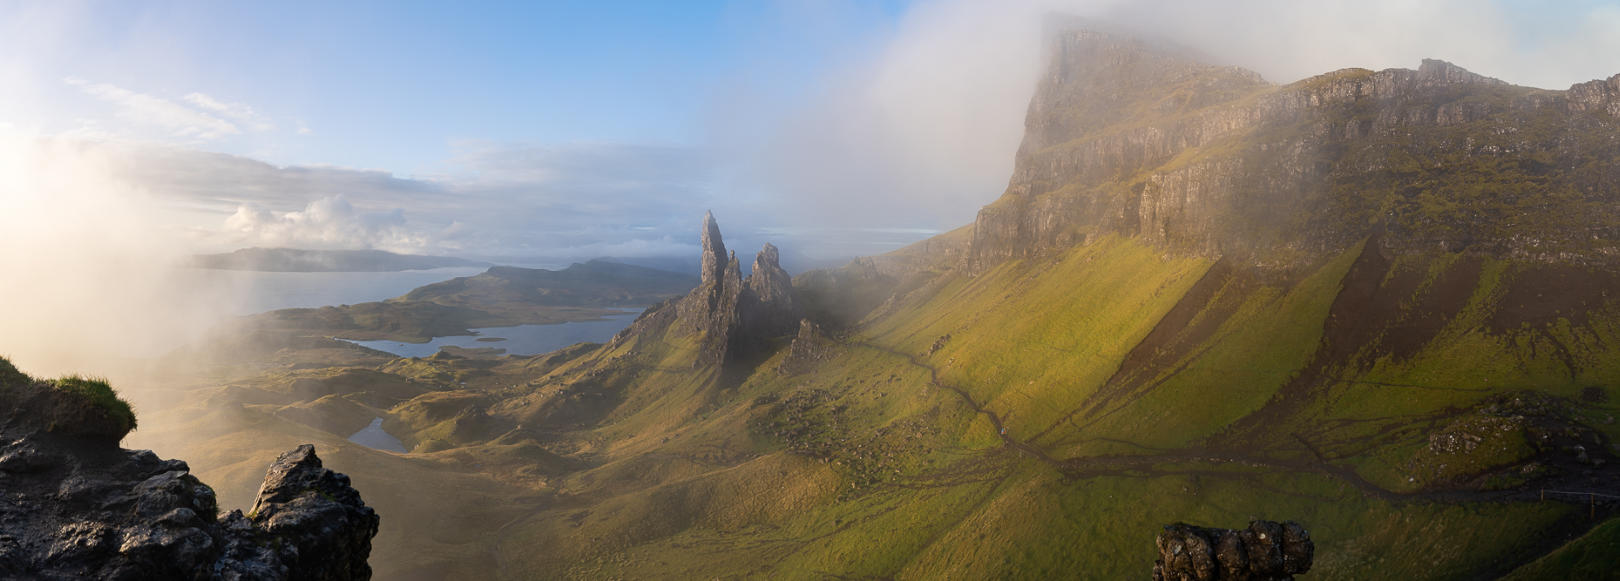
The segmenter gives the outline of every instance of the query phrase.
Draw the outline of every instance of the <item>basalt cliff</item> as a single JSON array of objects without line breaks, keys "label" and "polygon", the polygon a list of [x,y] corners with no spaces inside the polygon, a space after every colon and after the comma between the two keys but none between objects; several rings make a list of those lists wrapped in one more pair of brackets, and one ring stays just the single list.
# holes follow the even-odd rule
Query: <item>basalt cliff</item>
[{"label": "basalt cliff", "polygon": [[1134,236],[1178,251],[1259,264],[1291,264],[1345,249],[1376,233],[1384,248],[1482,252],[1547,261],[1612,264],[1620,254],[1620,218],[1606,210],[1620,200],[1620,75],[1556,91],[1514,86],[1438,60],[1426,60],[1415,70],[1344,69],[1278,87],[1241,68],[1210,65],[1182,52],[1099,32],[1072,32],[1060,36],[1028,110],[1025,133],[1006,194],[978,213],[968,259],[980,271],[1004,259],[1049,253],[1110,233]]},{"label": "basalt cliff", "polygon": [[148,450],[124,450],[117,445],[134,423],[127,406],[122,406],[104,383],[76,378],[34,382],[0,358],[0,398],[8,407],[0,417],[0,562],[0,577],[11,579],[125,579],[358,580],[372,577],[367,560],[380,520],[342,475],[323,468],[312,446],[305,445],[282,455],[270,466],[251,512],[219,515],[214,491],[191,474],[185,461],[161,459]]}]

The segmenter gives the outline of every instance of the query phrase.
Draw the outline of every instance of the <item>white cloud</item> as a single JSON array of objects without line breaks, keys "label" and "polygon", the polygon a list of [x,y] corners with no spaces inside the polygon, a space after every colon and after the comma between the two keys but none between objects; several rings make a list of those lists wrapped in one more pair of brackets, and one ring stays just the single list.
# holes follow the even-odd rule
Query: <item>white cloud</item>
[{"label": "white cloud", "polygon": [[200,108],[212,111],[243,124],[254,131],[262,132],[274,130],[275,126],[270,120],[261,115],[250,106],[240,103],[232,103],[222,102],[206,94],[195,92],[185,95],[184,100]]},{"label": "white cloud", "polygon": [[751,223],[729,204],[715,204],[708,185],[714,171],[706,155],[684,147],[595,144],[544,146],[461,141],[445,175],[431,178],[399,177],[386,172],[329,166],[276,166],[246,157],[200,151],[185,147],[134,142],[100,143],[110,174],[149,190],[193,236],[197,252],[218,252],[246,246],[281,246],[327,248],[372,248],[415,253],[497,256],[542,256],[560,259],[589,259],[601,253],[634,256],[684,253],[705,209],[712,208],[733,220],[731,233]]},{"label": "white cloud", "polygon": [[248,204],[240,205],[235,212],[224,220],[223,231],[238,246],[282,247],[328,249],[376,249],[407,253],[416,253],[428,250],[434,241],[431,234],[408,223],[402,208],[368,212],[359,211],[341,195],[314,200],[298,211],[279,212]]},{"label": "white cloud", "polygon": [[158,97],[136,92],[106,83],[97,83],[70,77],[63,80],[68,84],[77,87],[87,94],[118,106],[118,117],[133,124],[158,128],[175,137],[209,140],[242,133],[235,124],[210,114]]},{"label": "white cloud", "polygon": [[[66,77],[63,82],[115,107],[114,116],[128,125],[117,125],[111,128],[92,117],[79,119],[80,129],[93,129],[95,133],[118,139],[150,134],[146,131],[155,130],[164,138],[178,138],[188,141],[212,141],[248,133],[274,132],[276,125],[270,118],[245,103],[224,101],[200,92],[191,92],[176,100],[138,92],[108,83],[94,82],[75,77]],[[297,131],[301,135],[308,135],[309,129],[300,120]],[[90,135],[82,131],[78,134],[82,137]]]}]

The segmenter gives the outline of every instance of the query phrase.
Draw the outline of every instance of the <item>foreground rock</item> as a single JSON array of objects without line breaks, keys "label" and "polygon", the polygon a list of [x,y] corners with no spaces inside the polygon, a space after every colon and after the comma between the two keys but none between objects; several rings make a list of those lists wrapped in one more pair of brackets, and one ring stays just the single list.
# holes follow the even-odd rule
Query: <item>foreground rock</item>
[{"label": "foreground rock", "polygon": [[1292,579],[1293,575],[1307,572],[1313,563],[1314,545],[1307,531],[1296,522],[1252,521],[1248,528],[1237,530],[1201,527],[1179,523],[1166,526],[1156,540],[1159,557],[1153,567],[1153,580],[1160,581],[1268,581]]},{"label": "foreground rock", "polygon": [[0,425],[0,579],[134,579],[351,580],[371,578],[367,560],[379,520],[344,476],[323,468],[312,446],[304,445],[279,457],[270,469],[250,517],[236,511],[219,518],[214,491],[191,474],[185,461],[161,459],[148,450],[123,450],[105,431],[105,422],[87,423],[88,433],[75,424],[39,421],[40,416],[95,417],[95,406],[44,382],[0,383],[0,401],[6,402]]}]

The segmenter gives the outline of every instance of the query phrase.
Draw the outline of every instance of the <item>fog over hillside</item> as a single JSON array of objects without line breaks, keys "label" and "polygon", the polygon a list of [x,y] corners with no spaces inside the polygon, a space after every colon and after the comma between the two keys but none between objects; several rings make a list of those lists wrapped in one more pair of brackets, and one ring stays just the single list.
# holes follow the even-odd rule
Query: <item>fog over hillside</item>
[{"label": "fog over hillside", "polygon": [[184,267],[188,252],[185,236],[166,222],[152,193],[135,184],[115,179],[105,170],[110,161],[98,145],[69,139],[44,137],[0,129],[0,228],[6,239],[0,247],[0,269],[8,282],[0,287],[0,350],[27,370],[44,375],[77,372],[105,375],[130,371],[130,358],[160,355],[164,349],[190,341],[231,312],[239,288],[200,288],[187,285],[174,271]]}]

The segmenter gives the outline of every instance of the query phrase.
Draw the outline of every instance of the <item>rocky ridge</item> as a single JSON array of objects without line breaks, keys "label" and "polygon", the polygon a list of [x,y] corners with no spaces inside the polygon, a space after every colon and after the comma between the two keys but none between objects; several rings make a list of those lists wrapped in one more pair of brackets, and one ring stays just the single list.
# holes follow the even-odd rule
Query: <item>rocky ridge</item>
[{"label": "rocky ridge", "polygon": [[693,366],[718,365],[762,352],[761,347],[766,340],[796,333],[801,312],[795,301],[791,278],[780,266],[778,249],[767,242],[757,256],[747,279],[741,276],[739,262],[734,253],[727,250],[717,223],[711,213],[706,213],[702,227],[702,258],[700,283],[690,294],[673,302],[672,308],[667,304],[652,308],[637,324],[621,336],[630,335],[652,323],[669,324],[669,315],[654,312],[669,310],[673,313],[675,327],[679,333],[695,335],[700,344],[700,354]]},{"label": "rocky ridge", "polygon": [[[304,445],[279,457],[271,466],[250,514],[234,511],[219,517],[214,491],[191,474],[185,461],[160,459],[150,451],[121,449],[117,444],[125,434],[108,430],[106,421],[78,421],[106,415],[95,404],[78,395],[14,373],[12,382],[0,376],[0,394],[10,404],[0,420],[0,552],[0,577],[40,579],[136,579],[351,580],[371,578],[367,560],[379,520],[343,475],[323,468],[312,446]],[[0,358],[0,366],[12,371],[9,364]]]},{"label": "rocky ridge", "polygon": [[1062,34],[1027,113],[1025,134],[1006,193],[977,216],[966,262],[977,272],[1008,259],[1038,255],[1109,234],[1136,236],[1179,252],[1229,257],[1254,264],[1299,262],[1348,247],[1378,232],[1388,248],[1480,251],[1503,256],[1576,263],[1610,262],[1620,255],[1620,222],[1609,212],[1590,211],[1620,199],[1620,75],[1555,91],[1513,86],[1438,60],[1425,60],[1417,70],[1342,70],[1282,86],[1270,85],[1250,70],[1206,64],[1179,51],[1095,31]]}]

